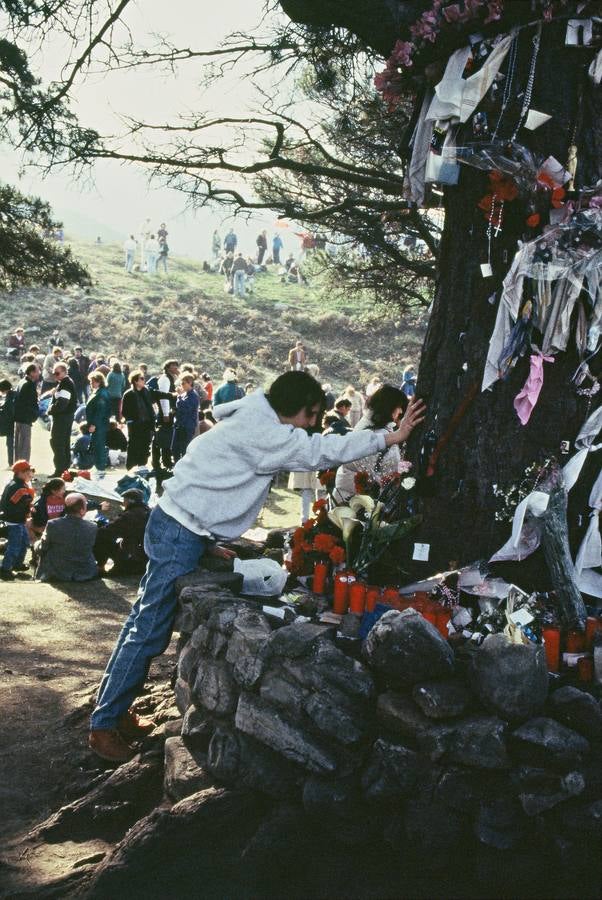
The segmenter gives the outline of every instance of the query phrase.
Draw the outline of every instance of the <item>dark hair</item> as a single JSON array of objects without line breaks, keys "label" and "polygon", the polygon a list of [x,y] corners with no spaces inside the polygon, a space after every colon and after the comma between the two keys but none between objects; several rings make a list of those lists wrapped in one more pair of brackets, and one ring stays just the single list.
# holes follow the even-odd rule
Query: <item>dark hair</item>
[{"label": "dark hair", "polygon": [[42,489],[42,495],[46,497],[51,494],[55,491],[65,486],[65,482],[62,478],[56,477],[48,480]]},{"label": "dark hair", "polygon": [[339,416],[331,413],[327,413],[323,418],[322,425],[325,430],[330,427],[339,421]]},{"label": "dark hair", "polygon": [[179,361],[175,359],[170,359],[166,361],[165,361],[163,365],[163,370],[166,374],[167,373],[169,368],[173,365],[179,367]]},{"label": "dark hair", "polygon": [[303,410],[310,414],[313,407],[319,404],[318,421],[320,420],[322,413],[326,406],[326,399],[325,394],[319,382],[308,373],[297,371],[290,371],[281,375],[272,383],[266,396],[273,409],[278,413],[287,417],[295,415]]},{"label": "dark hair", "polygon": [[352,407],[352,403],[350,399],[346,397],[341,397],[336,400],[334,404],[334,408],[336,409],[341,406],[346,406],[350,408]]},{"label": "dark hair", "polygon": [[37,364],[33,363],[29,365],[28,365],[25,370],[25,374],[26,376],[30,374],[35,371],[39,371],[39,368]]},{"label": "dark hair", "polygon": [[371,411],[372,425],[375,428],[382,428],[392,421],[392,411],[399,406],[404,412],[408,402],[406,395],[398,388],[390,384],[384,384],[374,392],[367,402],[367,408]]},{"label": "dark hair", "polygon": [[112,372],[117,374],[121,374],[122,373],[122,369],[120,363],[117,361],[113,363],[112,368]]},{"label": "dark hair", "polygon": [[12,385],[9,379],[3,379],[1,380],[0,381],[0,391],[8,391],[11,389]]}]

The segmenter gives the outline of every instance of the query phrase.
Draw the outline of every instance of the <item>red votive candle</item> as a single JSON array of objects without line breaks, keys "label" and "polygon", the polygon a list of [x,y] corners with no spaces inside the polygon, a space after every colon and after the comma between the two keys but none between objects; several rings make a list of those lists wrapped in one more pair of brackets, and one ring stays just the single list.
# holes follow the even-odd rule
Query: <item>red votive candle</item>
[{"label": "red votive candle", "polygon": [[382,597],[385,603],[389,602],[395,602],[399,601],[399,590],[395,587],[389,586],[384,589]]},{"label": "red votive candle", "polygon": [[585,633],[585,647],[586,651],[591,652],[593,648],[594,638],[598,628],[598,619],[594,616],[586,618]]},{"label": "red votive candle", "polygon": [[337,614],[343,615],[347,612],[348,606],[349,584],[348,576],[346,572],[341,572],[336,574],[334,583],[333,604],[333,612]]},{"label": "red votive candle", "polygon": [[433,604],[429,603],[425,603],[424,608],[422,612],[422,616],[428,621],[435,626],[437,622],[437,611]]},{"label": "red votive candle", "polygon": [[377,603],[379,602],[381,595],[381,591],[379,587],[373,586],[368,586],[366,592],[366,612],[373,612]]},{"label": "red votive candle", "polygon": [[547,661],[548,671],[556,673],[560,670],[560,631],[558,627],[551,626],[543,629],[542,635],[544,640],[544,647]]},{"label": "red votive candle", "polygon": [[585,633],[574,630],[572,630],[567,632],[566,643],[566,652],[571,653],[576,653],[583,652],[585,648]]},{"label": "red votive candle", "polygon": [[349,612],[361,615],[363,614],[365,609],[366,587],[364,583],[356,581],[349,586]]},{"label": "red votive candle", "polygon": [[314,568],[314,571],[312,588],[315,593],[323,594],[325,591],[328,568],[327,564],[323,562],[317,562]]},{"label": "red votive candle", "polygon": [[446,639],[449,637],[448,624],[451,619],[451,611],[447,609],[442,609],[436,612],[436,626],[443,638]]},{"label": "red votive candle", "polygon": [[577,664],[578,678],[579,682],[590,682],[593,680],[594,672],[594,666],[592,657],[588,656],[579,659]]}]

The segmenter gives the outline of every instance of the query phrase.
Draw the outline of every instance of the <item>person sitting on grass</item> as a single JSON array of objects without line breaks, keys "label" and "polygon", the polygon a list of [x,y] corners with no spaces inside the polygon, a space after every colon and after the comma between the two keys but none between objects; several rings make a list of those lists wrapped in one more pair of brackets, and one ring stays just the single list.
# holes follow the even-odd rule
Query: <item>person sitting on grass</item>
[{"label": "person sitting on grass", "polygon": [[65,516],[49,521],[41,540],[35,547],[40,559],[36,572],[36,579],[43,581],[68,581],[81,582],[90,580],[98,577],[98,569],[93,551],[97,533],[97,524],[84,519],[87,509],[87,500],[83,494],[74,492],[68,495],[65,500]]},{"label": "person sitting on grass", "polygon": [[31,484],[31,478],[34,471],[28,461],[22,459],[16,461],[12,466],[13,478],[4,488],[0,501],[0,511],[8,531],[8,539],[0,572],[0,579],[7,581],[15,580],[15,573],[26,573],[28,567],[24,562],[27,551],[30,545],[29,532],[26,524],[35,492]]},{"label": "person sitting on grass", "polygon": [[141,720],[130,707],[143,686],[152,658],[164,652],[170,641],[177,606],[176,579],[195,570],[204,554],[230,559],[236,554],[220,545],[218,540],[234,540],[252,526],[265,503],[274,477],[280,470],[315,471],[374,454],[405,441],[424,416],[424,404],[419,401],[410,403],[397,432],[378,433],[368,429],[342,436],[307,433],[320,420],[325,403],[324,391],[316,380],[305,372],[286,372],[273,382],[267,394],[259,390],[239,400],[214,409],[220,424],[192,442],[185,456],[174,467],[173,477],[165,483],[164,492],[148,518],[144,547],[149,559],[137,599],[119,637],[100,684],[95,708],[90,719],[89,747],[102,759],[122,763],[136,755],[132,744],[154,728],[152,720]]},{"label": "person sitting on grass", "polygon": [[144,548],[144,534],[150,511],[140,490],[132,488],[123,493],[124,511],[108,524],[98,528],[94,551],[100,575],[105,574],[105,566],[110,558],[114,563],[109,575],[143,575],[146,566],[147,558]]}]

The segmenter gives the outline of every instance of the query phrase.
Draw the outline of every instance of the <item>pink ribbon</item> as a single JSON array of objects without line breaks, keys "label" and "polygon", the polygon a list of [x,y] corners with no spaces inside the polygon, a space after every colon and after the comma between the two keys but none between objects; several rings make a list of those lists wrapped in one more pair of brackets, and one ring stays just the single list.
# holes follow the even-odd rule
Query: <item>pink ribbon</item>
[{"label": "pink ribbon", "polygon": [[554,358],[538,352],[530,355],[530,371],[526,381],[522,389],[516,397],[514,401],[514,407],[523,426],[527,424],[534,409],[538,401],[541,390],[543,386],[543,362],[554,362]]}]

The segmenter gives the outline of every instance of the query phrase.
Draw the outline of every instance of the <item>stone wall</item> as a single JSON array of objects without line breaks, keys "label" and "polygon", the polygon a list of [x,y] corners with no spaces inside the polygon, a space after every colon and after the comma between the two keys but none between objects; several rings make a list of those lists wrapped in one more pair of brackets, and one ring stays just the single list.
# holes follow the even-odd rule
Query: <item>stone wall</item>
[{"label": "stone wall", "polygon": [[252,789],[332,824],[339,839],[362,842],[369,834],[443,858],[470,843],[516,854],[523,847],[549,849],[555,854],[591,852],[599,841],[602,818],[602,710],[597,698],[570,685],[550,690],[543,648],[509,644],[502,635],[491,636],[480,647],[470,646],[454,653],[433,626],[412,610],[383,615],[363,644],[361,662],[345,654],[336,644],[335,629],[304,622],[280,626],[261,612],[261,606],[191,577],[181,590],[177,628],[181,634],[175,695],[183,720],[180,734],[167,739],[165,789],[173,801],[203,789],[212,780],[230,787]]}]

